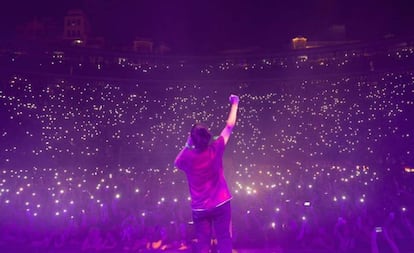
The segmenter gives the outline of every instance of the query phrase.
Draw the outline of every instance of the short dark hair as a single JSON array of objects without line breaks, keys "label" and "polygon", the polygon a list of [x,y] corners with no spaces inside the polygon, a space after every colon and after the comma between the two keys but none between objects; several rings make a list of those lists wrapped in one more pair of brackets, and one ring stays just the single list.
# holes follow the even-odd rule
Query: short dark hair
[{"label": "short dark hair", "polygon": [[204,151],[208,146],[211,140],[212,136],[209,131],[207,127],[203,124],[201,123],[198,123],[194,124],[191,130],[191,139],[192,143],[197,151]]}]

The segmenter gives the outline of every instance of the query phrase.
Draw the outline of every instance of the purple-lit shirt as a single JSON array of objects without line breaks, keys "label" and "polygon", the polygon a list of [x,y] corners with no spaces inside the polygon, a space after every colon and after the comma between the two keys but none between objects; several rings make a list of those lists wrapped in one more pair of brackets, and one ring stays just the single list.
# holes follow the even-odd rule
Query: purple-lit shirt
[{"label": "purple-lit shirt", "polygon": [[224,176],[223,161],[223,156],[225,148],[224,138],[220,136],[220,137],[212,142],[207,149],[202,152],[187,148],[183,151],[177,159],[176,164],[178,168],[184,171],[187,176],[191,198],[191,206],[193,210],[205,210],[213,208],[225,203],[232,198]]}]

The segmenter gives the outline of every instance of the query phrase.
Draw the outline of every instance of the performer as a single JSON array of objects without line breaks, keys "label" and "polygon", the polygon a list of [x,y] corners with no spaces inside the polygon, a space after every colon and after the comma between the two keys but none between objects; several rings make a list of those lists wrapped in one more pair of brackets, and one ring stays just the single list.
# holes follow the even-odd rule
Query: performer
[{"label": "performer", "polygon": [[212,140],[212,136],[206,126],[198,123],[193,126],[185,146],[176,157],[175,164],[178,168],[184,171],[187,177],[191,199],[192,214],[197,241],[196,246],[197,253],[208,253],[211,243],[213,228],[215,233],[217,241],[217,248],[219,253],[232,253],[231,224],[231,208],[230,201],[232,197],[224,177],[223,156],[225,148],[236,122],[239,99],[238,95],[230,95],[229,99],[231,104],[230,112],[227,121],[226,125],[221,132],[220,136],[216,137]]}]

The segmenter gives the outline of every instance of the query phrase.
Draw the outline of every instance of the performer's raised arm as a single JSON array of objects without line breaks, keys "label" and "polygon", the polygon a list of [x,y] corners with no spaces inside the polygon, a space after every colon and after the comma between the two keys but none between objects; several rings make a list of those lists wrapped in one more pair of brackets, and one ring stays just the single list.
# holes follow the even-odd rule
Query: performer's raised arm
[{"label": "performer's raised arm", "polygon": [[230,112],[228,118],[226,122],[226,126],[223,129],[220,135],[223,136],[225,144],[226,143],[227,143],[229,138],[236,123],[238,109],[239,97],[236,95],[231,94],[229,98],[231,105]]}]

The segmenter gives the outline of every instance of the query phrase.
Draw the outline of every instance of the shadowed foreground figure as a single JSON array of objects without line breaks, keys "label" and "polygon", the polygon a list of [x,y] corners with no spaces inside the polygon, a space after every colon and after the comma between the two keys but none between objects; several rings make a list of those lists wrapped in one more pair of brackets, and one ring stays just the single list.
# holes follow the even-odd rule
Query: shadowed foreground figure
[{"label": "shadowed foreground figure", "polygon": [[223,158],[225,147],[231,134],[236,121],[239,99],[237,95],[231,95],[229,98],[231,105],[230,112],[225,126],[221,132],[220,136],[213,138],[207,127],[202,124],[195,124],[192,128],[186,144],[175,159],[175,165],[180,169],[184,171],[187,177],[191,199],[191,206],[197,241],[196,246],[196,252],[201,253],[208,253],[210,248],[213,230],[217,239],[217,248],[219,253],[232,253],[231,224],[231,210],[230,201],[232,197],[227,185],[224,175]]}]

